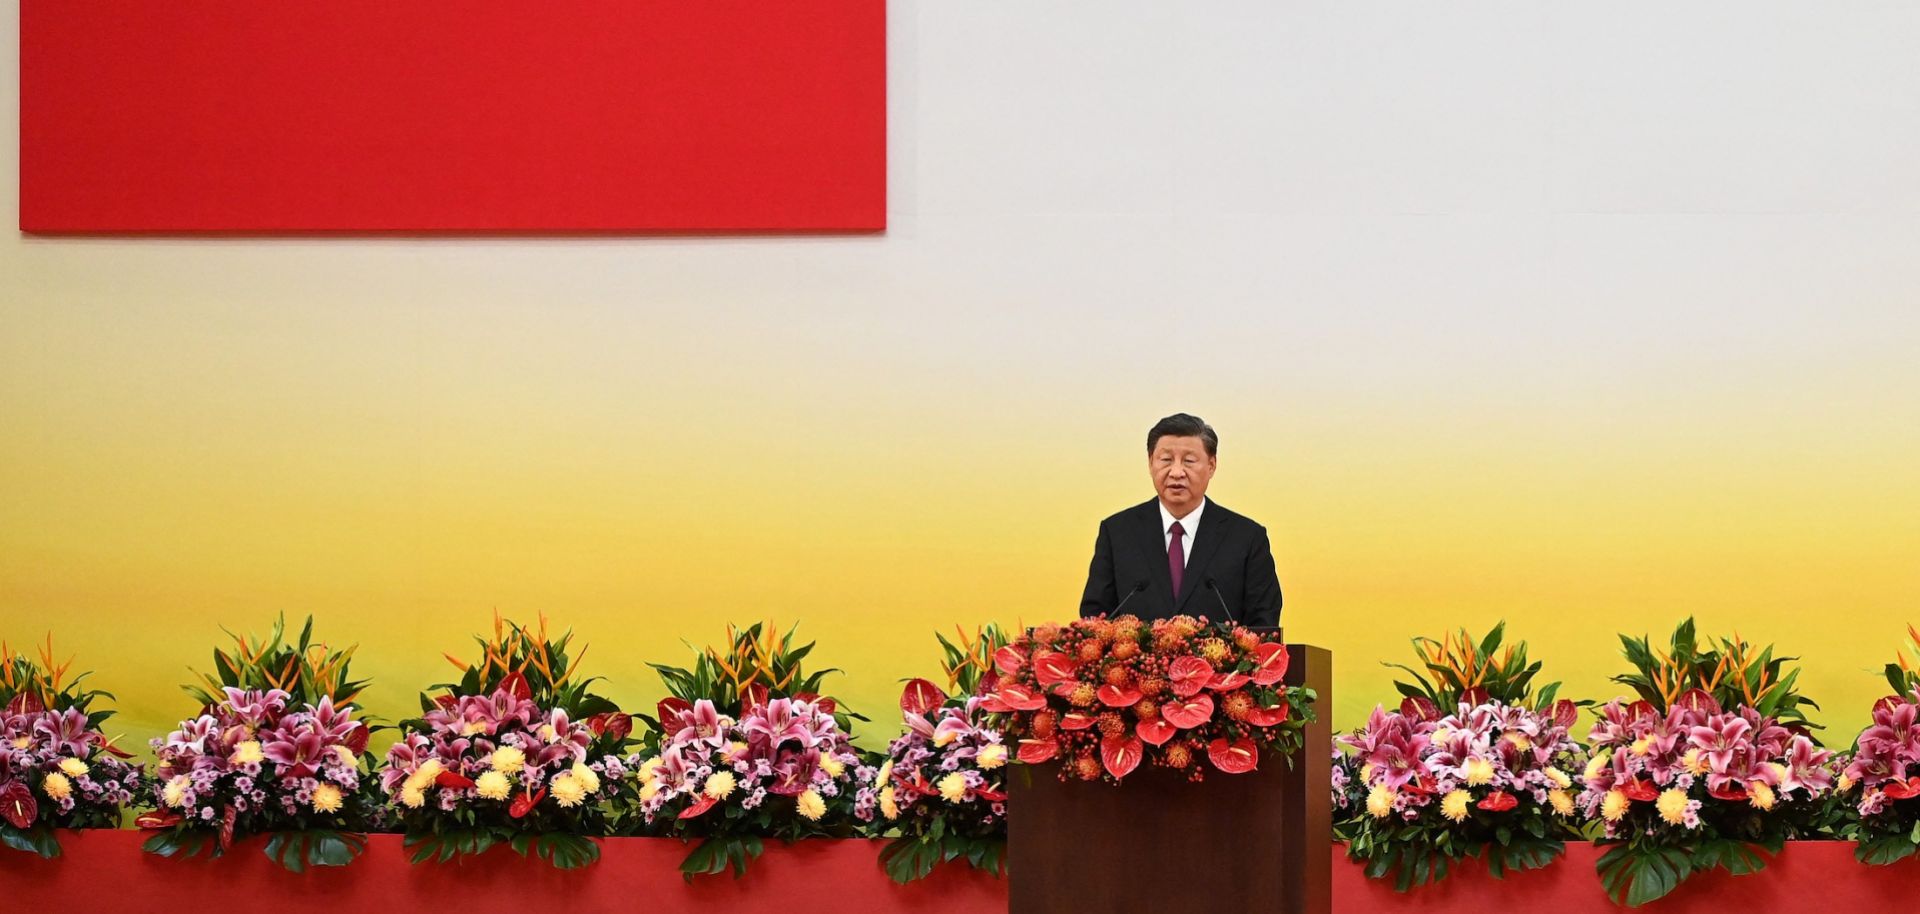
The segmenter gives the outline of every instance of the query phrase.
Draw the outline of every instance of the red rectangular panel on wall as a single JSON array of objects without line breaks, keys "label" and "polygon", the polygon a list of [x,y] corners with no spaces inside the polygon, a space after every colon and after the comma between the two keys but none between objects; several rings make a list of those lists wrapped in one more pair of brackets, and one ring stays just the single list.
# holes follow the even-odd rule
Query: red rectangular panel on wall
[{"label": "red rectangular panel on wall", "polygon": [[41,233],[867,231],[885,228],[885,0],[273,0],[21,0],[21,229]]}]

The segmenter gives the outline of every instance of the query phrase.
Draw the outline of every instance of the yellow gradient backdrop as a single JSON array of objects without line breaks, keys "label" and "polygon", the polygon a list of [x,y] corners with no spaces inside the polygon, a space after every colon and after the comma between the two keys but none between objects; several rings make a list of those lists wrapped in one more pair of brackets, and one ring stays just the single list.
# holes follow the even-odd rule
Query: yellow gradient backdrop
[{"label": "yellow gradient backdrop", "polygon": [[[681,661],[733,621],[798,620],[842,698],[892,733],[898,679],[935,672],[935,629],[1062,617],[1074,611],[1098,520],[1150,495],[1142,436],[1155,418],[1182,409],[1210,419],[1224,439],[1213,497],[1270,527],[1285,593],[1288,637],[1333,648],[1341,726],[1392,694],[1381,659],[1406,660],[1408,636],[1505,620],[1575,697],[1611,697],[1620,632],[1663,634],[1687,614],[1802,657],[1802,684],[1839,740],[1861,727],[1920,594],[1920,184],[1913,169],[1911,16],[1821,10],[1814,28],[1650,7],[1638,18],[1573,10],[1321,10],[1254,2],[1219,11],[1131,1],[1092,17],[1078,5],[898,3],[892,8],[891,230],[870,238],[0,239],[0,636],[18,645],[48,634],[120,698],[117,728],[142,744],[193,710],[178,687],[228,628],[260,633],[275,613],[316,616],[330,642],[358,644],[372,712],[397,718],[497,611],[576,628],[614,699],[648,708],[662,691],[646,660]],[[0,91],[0,174],[17,174],[16,91]],[[18,79],[16,17],[0,16],[0,79]],[[0,217],[13,224],[19,188],[0,181]]]}]

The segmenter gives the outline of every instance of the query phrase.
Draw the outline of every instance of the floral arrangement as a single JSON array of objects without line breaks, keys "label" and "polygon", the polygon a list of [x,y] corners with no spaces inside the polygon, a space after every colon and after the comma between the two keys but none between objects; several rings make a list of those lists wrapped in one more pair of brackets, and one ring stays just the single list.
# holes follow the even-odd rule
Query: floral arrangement
[{"label": "floral arrangement", "polygon": [[[1618,678],[1645,696],[1631,703],[1616,699],[1603,708],[1588,737],[1592,753],[1579,803],[1583,815],[1600,824],[1602,843],[1613,845],[1596,864],[1605,888],[1616,901],[1635,906],[1662,897],[1694,873],[1719,867],[1739,876],[1765,867],[1763,852],[1776,853],[1786,839],[1818,835],[1832,825],[1827,793],[1834,787],[1834,758],[1807,734],[1796,709],[1812,703],[1791,691],[1796,671],[1783,674],[1770,648],[1756,652],[1739,639],[1723,640],[1719,651],[1703,652],[1697,647],[1691,619],[1676,630],[1670,651],[1647,651],[1644,640],[1625,639],[1636,673]],[[1794,713],[1792,724],[1768,715],[1761,708]]]},{"label": "floral arrangement", "polygon": [[1334,773],[1335,806],[1343,811],[1336,829],[1347,840],[1349,858],[1365,864],[1369,878],[1392,878],[1399,892],[1445,878],[1461,858],[1484,858],[1492,875],[1545,866],[1563,854],[1566,840],[1579,837],[1574,797],[1582,753],[1569,734],[1579,712],[1574,702],[1556,699],[1558,682],[1533,692],[1532,681],[1542,665],[1528,662],[1524,642],[1502,648],[1503,623],[1478,640],[1462,631],[1439,640],[1413,639],[1423,670],[1388,663],[1413,675],[1413,681],[1395,683],[1405,697],[1395,712],[1377,706],[1362,729],[1337,740]]},{"label": "floral arrangement", "polygon": [[462,675],[458,683],[438,684],[420,697],[424,715],[401,723],[402,738],[389,749],[379,775],[379,787],[404,830],[414,863],[477,855],[501,844],[565,870],[596,862],[600,850],[591,837],[613,832],[618,809],[632,800],[632,781],[624,749],[630,741],[631,719],[608,700],[589,691],[593,679],[576,678],[577,660],[567,655],[571,632],[551,639],[544,615],[534,629],[495,616],[492,639],[478,638],[482,659],[470,664],[449,656]]},{"label": "floral arrangement", "polygon": [[763,838],[846,837],[853,833],[856,775],[862,761],[825,702],[782,697],[749,706],[738,719],[723,714],[706,698],[683,710],[662,709],[662,717],[674,729],[657,754],[641,763],[639,808],[650,833],[700,841],[680,867],[687,879],[732,868],[737,879],[763,850]]},{"label": "floral arrangement", "polygon": [[897,833],[880,854],[881,865],[895,882],[906,883],[927,876],[942,861],[964,860],[974,867],[1001,873],[1006,841],[1005,766],[1010,756],[999,732],[990,726],[978,688],[998,685],[991,658],[1008,640],[997,627],[989,626],[970,636],[960,631],[957,644],[937,635],[944,652],[947,683],[954,695],[924,678],[907,681],[900,703],[907,731],[889,744],[886,758],[879,768],[862,768],[855,814],[882,834]]},{"label": "floral arrangement", "polygon": [[1060,759],[1060,778],[1117,783],[1143,763],[1184,772],[1192,780],[1204,779],[1207,767],[1229,775],[1254,771],[1263,752],[1287,758],[1301,746],[1301,729],[1311,715],[1312,690],[1283,686],[1289,655],[1276,634],[1184,616],[1145,622],[1133,616],[1083,618],[1067,625],[1039,625],[994,654],[999,678],[980,707],[1002,716],[1002,737],[1018,746],[1017,759],[1029,765]]},{"label": "floral arrangement", "polygon": [[[1871,726],[1858,735],[1853,753],[1838,783],[1838,792],[1846,796],[1859,820],[1854,829],[1857,860],[1883,866],[1914,855],[1920,848],[1920,677],[1902,651],[1897,653],[1897,662],[1886,666],[1886,677],[1894,693],[1874,703]],[[1909,626],[1909,636],[1920,646],[1920,632]]]},{"label": "floral arrangement", "polygon": [[93,702],[108,693],[80,687],[87,674],[65,679],[72,662],[55,664],[50,636],[36,661],[0,643],[0,845],[50,858],[60,855],[56,828],[114,828],[141,787],[143,771],[123,760],[126,755],[113,747],[100,728],[112,711],[90,709]]},{"label": "floral arrangement", "polygon": [[696,842],[680,867],[686,879],[731,869],[737,879],[764,850],[764,838],[794,839],[813,836],[847,836],[855,831],[858,776],[869,767],[851,744],[851,721],[864,720],[817,693],[829,668],[808,672],[803,664],[815,644],[795,645],[796,626],[783,633],[771,621],[739,629],[728,626],[726,650],[706,647],[689,668],[652,664],[671,694],[659,703],[657,719],[649,718],[648,755],[639,767],[641,831]]},{"label": "floral arrangement", "polygon": [[311,618],[293,642],[284,640],[284,620],[277,620],[269,637],[257,642],[235,635],[235,652],[215,651],[215,674],[185,688],[202,703],[200,713],[151,745],[158,761],[150,787],[157,810],[140,818],[140,826],[156,831],[143,848],[163,856],[221,855],[246,836],[269,833],[266,854],[292,872],[319,865],[346,865],[365,848],[364,831],[372,824],[375,805],[363,772],[370,728],[356,717],[352,702],[364,684],[346,678],[352,650],[335,651],[313,641]]}]

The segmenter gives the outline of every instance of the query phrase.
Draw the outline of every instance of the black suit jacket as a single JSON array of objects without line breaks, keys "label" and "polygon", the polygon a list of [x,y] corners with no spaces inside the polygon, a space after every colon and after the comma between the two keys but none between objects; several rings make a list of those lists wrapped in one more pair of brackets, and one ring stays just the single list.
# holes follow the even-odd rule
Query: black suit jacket
[{"label": "black suit jacket", "polygon": [[[1190,541],[1181,592],[1174,595],[1157,498],[1115,514],[1101,522],[1080,610],[1082,617],[1112,612],[1125,601],[1123,612],[1147,619],[1193,614],[1222,622],[1222,601],[1229,619],[1248,625],[1277,626],[1283,599],[1265,527],[1210,500]],[[1206,586],[1210,578],[1217,586],[1219,598]],[[1145,589],[1133,592],[1142,581]]]}]

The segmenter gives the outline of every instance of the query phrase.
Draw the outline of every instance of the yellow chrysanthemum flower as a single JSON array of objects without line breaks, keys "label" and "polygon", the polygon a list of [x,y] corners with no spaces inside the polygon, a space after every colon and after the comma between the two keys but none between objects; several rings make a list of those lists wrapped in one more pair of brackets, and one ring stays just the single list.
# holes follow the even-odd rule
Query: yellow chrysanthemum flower
[{"label": "yellow chrysanthemum flower", "polygon": [[935,746],[943,748],[953,742],[958,737],[958,733],[952,730],[948,730],[936,732],[933,742]]},{"label": "yellow chrysanthemum flower", "polygon": [[943,776],[936,782],[936,786],[943,799],[950,803],[958,803],[964,801],[967,787],[964,776],[958,772],[953,772]]},{"label": "yellow chrysanthemum flower", "polygon": [[433,785],[436,779],[445,769],[444,765],[436,758],[429,758],[408,775],[402,785],[406,789],[421,792]]},{"label": "yellow chrysanthemum flower", "polygon": [[1437,745],[1447,742],[1452,737],[1452,732],[1449,728],[1443,727],[1438,727],[1429,734],[1430,742]]},{"label": "yellow chrysanthemum flower", "polygon": [[324,813],[331,813],[339,811],[342,805],[342,794],[338,787],[327,783],[321,783],[315,787],[311,799],[311,805],[316,811]]},{"label": "yellow chrysanthemum flower", "polygon": [[496,801],[507,799],[512,789],[512,784],[508,776],[498,771],[488,771],[481,774],[475,781],[475,793],[482,798]]},{"label": "yellow chrysanthemum flower", "polygon": [[1369,814],[1376,818],[1383,818],[1392,813],[1397,797],[1396,791],[1384,785],[1376,785],[1369,790],[1366,801],[1366,808]]},{"label": "yellow chrysanthemum flower", "polygon": [[587,764],[583,762],[576,762],[570,770],[571,775],[578,780],[588,793],[597,792],[600,788],[601,784],[598,774]]},{"label": "yellow chrysanthemum flower", "polygon": [[1708,761],[1698,748],[1690,748],[1683,755],[1681,761],[1682,766],[1690,773],[1697,777],[1707,774],[1710,769]]},{"label": "yellow chrysanthemum flower", "polygon": [[1786,765],[1776,762],[1766,763],[1766,767],[1775,775],[1775,779],[1785,785],[1791,778],[1791,771]]},{"label": "yellow chrysanthemum flower", "polygon": [[835,757],[830,755],[822,757],[820,764],[822,769],[832,778],[841,778],[845,773],[845,764]]},{"label": "yellow chrysanthemum flower", "polygon": [[1361,783],[1366,784],[1372,782],[1377,768],[1377,764],[1369,762],[1364,765],[1361,772]]},{"label": "yellow chrysanthemum flower", "polygon": [[191,783],[190,778],[185,775],[177,775],[169,780],[163,788],[163,801],[169,808],[181,808],[185,802],[185,795]]},{"label": "yellow chrysanthemum flower", "polygon": [[1629,808],[1630,800],[1623,791],[1616,789],[1608,792],[1603,799],[1601,810],[1603,818],[1610,822],[1616,822],[1623,818]]},{"label": "yellow chrysanthemum flower", "polygon": [[357,765],[358,760],[353,751],[345,745],[335,745],[334,749],[342,764],[350,766]]},{"label": "yellow chrysanthemum flower", "polygon": [[1570,776],[1555,767],[1548,767],[1544,772],[1549,781],[1557,788],[1563,790],[1570,788],[1572,781]]},{"label": "yellow chrysanthemum flower", "polygon": [[1006,747],[1001,744],[990,744],[981,749],[976,756],[976,764],[983,769],[994,769],[1004,765],[1008,756]]},{"label": "yellow chrysanthemum flower", "polygon": [[1749,801],[1752,806],[1764,811],[1772,809],[1776,801],[1776,795],[1772,787],[1764,782],[1757,781],[1748,785]]},{"label": "yellow chrysanthemum flower", "polygon": [[423,789],[404,785],[400,795],[401,803],[409,808],[417,809],[424,805],[425,797]]},{"label": "yellow chrysanthemum flower", "polygon": [[893,760],[890,758],[882,764],[876,778],[876,783],[883,786],[888,784],[893,770]]},{"label": "yellow chrysanthemum flower", "polygon": [[46,795],[57,801],[67,799],[72,793],[71,781],[65,775],[57,771],[48,773],[42,781],[42,788]]},{"label": "yellow chrysanthemum flower", "polygon": [[654,780],[643,784],[639,796],[640,800],[644,803],[650,801],[658,795],[662,789],[661,782]]},{"label": "yellow chrysanthemum flower", "polygon": [[888,785],[879,792],[879,806],[882,813],[888,820],[896,820],[900,812],[897,802],[896,788]]},{"label": "yellow chrysanthemum flower", "polygon": [[1441,804],[1441,814],[1455,823],[1463,821],[1467,818],[1471,796],[1467,791],[1456,789],[1443,797]]},{"label": "yellow chrysanthemum flower", "polygon": [[550,779],[548,786],[551,795],[561,808],[572,808],[579,805],[587,795],[587,791],[582,783],[569,772],[563,772]]},{"label": "yellow chrysanthemum flower", "polygon": [[1679,789],[1670,788],[1660,793],[1656,800],[1656,808],[1664,822],[1674,825],[1682,825],[1685,821],[1685,814],[1688,803],[1687,795]]},{"label": "yellow chrysanthemum flower", "polygon": [[58,764],[60,771],[70,777],[80,777],[88,774],[90,769],[84,762],[77,758],[62,758]]},{"label": "yellow chrysanthemum flower", "polygon": [[259,763],[264,760],[264,753],[260,742],[256,740],[246,740],[235,745],[233,752],[229,759],[230,764],[239,765]]},{"label": "yellow chrysanthemum flower", "polygon": [[1635,740],[1631,745],[1630,750],[1633,755],[1644,757],[1651,751],[1651,747],[1655,738],[1653,734],[1647,734]]},{"label": "yellow chrysanthemum flower", "polygon": [[1566,790],[1556,789],[1549,792],[1548,796],[1549,802],[1555,814],[1563,817],[1571,815],[1574,810],[1574,800]]},{"label": "yellow chrysanthemum flower", "polygon": [[1609,764],[1611,755],[1610,751],[1603,751],[1591,757],[1584,771],[1584,779],[1590,781],[1596,779]]},{"label": "yellow chrysanthemum flower", "polygon": [[1840,792],[1844,793],[1850,791],[1855,783],[1853,779],[1843,773],[1839,778],[1836,784],[1836,789]]},{"label": "yellow chrysanthemum flower", "polygon": [[796,807],[799,814],[810,821],[816,821],[823,817],[826,811],[824,800],[817,791],[810,789],[800,795],[797,799]]},{"label": "yellow chrysanthemum flower", "polygon": [[1506,738],[1518,751],[1528,751],[1532,746],[1530,738],[1524,733],[1515,731],[1506,734]]},{"label": "yellow chrysanthemum flower", "polygon": [[704,785],[703,793],[707,796],[717,800],[724,800],[733,793],[737,785],[737,779],[733,772],[724,770],[716,772],[709,776]]},{"label": "yellow chrysanthemum flower", "polygon": [[1464,767],[1465,783],[1470,786],[1481,786],[1490,783],[1494,776],[1494,768],[1488,760],[1476,757],[1468,760]]},{"label": "yellow chrysanthemum flower", "polygon": [[643,784],[649,784],[656,780],[664,763],[662,758],[657,756],[648,759],[641,765],[638,771],[639,778]]},{"label": "yellow chrysanthemum flower", "polygon": [[508,775],[517,773],[523,769],[525,764],[525,755],[519,748],[512,746],[503,746],[498,748],[489,756],[488,763],[492,769]]}]

